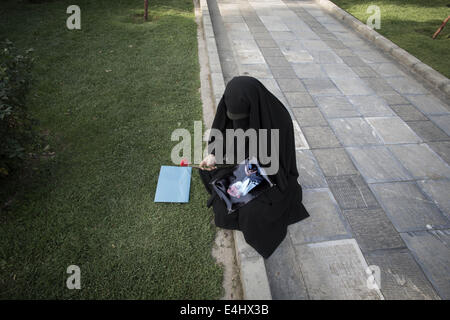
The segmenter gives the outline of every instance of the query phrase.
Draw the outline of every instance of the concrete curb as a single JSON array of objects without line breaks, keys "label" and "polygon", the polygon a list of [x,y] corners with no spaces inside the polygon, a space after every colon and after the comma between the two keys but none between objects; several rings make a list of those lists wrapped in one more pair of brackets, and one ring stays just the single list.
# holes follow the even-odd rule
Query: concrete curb
[{"label": "concrete curb", "polygon": [[[251,247],[247,244],[243,236],[242,232],[234,230],[233,235],[238,266],[240,270],[240,275],[244,299],[249,300],[268,300],[272,299],[269,283],[265,266],[264,259]],[[200,4],[204,36],[208,56],[210,72],[210,77],[214,106],[217,106],[222,96],[225,89],[225,84],[219,57],[209,10],[207,0],[200,0]]]},{"label": "concrete curb", "polygon": [[200,0],[200,6],[202,15],[202,19],[204,34],[207,50],[209,60],[209,64],[211,75],[211,82],[214,99],[213,99],[215,106],[217,106],[223,93],[225,89],[225,85],[221,66],[214,34],[212,24],[211,18],[209,13],[209,9],[206,0]]},{"label": "concrete curb", "polygon": [[342,21],[372,42],[379,48],[388,53],[397,61],[410,69],[410,70],[419,75],[429,84],[436,89],[440,91],[450,99],[450,80],[446,77],[421,61],[380,34],[366,25],[350,14],[328,0],[314,0],[317,4],[336,18]]}]

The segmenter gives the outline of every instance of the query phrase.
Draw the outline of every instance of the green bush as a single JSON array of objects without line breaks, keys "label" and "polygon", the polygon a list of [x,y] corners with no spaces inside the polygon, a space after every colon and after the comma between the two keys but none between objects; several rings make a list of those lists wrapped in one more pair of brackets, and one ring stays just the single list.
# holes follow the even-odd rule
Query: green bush
[{"label": "green bush", "polygon": [[34,137],[33,126],[34,122],[27,110],[25,102],[31,79],[30,71],[33,60],[31,56],[32,49],[27,50],[24,54],[20,54],[11,41],[7,40],[0,43],[0,138],[0,177],[4,177],[21,166],[32,144]]}]

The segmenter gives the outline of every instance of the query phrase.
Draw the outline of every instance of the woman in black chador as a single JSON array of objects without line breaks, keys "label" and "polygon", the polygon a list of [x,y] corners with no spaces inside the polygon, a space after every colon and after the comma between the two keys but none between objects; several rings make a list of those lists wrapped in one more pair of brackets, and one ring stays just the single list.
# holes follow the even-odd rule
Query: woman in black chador
[{"label": "woman in black chador", "polygon": [[[224,202],[217,194],[211,186],[210,182],[224,173],[227,168],[216,168],[216,159],[214,150],[210,148],[210,153],[199,165],[205,169],[199,171],[203,182],[211,196],[208,202],[208,206],[213,206],[216,226],[226,229],[236,229],[242,231],[246,241],[250,245],[266,259],[270,256],[286,236],[287,226],[310,216],[302,203],[302,189],[297,180],[299,175],[296,165],[294,134],[292,120],[284,105],[255,78],[247,76],[238,76],[230,80],[219,103],[212,127],[219,130],[223,133],[223,145],[225,153],[226,142],[225,129],[241,129],[245,130],[253,128],[258,134],[258,129],[267,129],[267,135],[257,135],[259,149],[261,142],[266,146],[265,154],[276,154],[280,169],[275,173],[268,176],[275,185],[245,205],[230,214]],[[278,155],[273,141],[269,140],[271,129],[279,129]],[[245,144],[245,156],[249,157],[248,148],[249,139]],[[208,145],[214,145],[215,138],[212,134]],[[264,169],[264,162],[260,160],[260,164]]]}]

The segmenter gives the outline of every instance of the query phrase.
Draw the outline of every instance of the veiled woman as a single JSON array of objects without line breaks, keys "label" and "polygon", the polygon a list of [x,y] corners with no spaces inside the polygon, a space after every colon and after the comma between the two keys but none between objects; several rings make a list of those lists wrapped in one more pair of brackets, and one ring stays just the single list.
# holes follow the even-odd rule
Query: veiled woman
[{"label": "veiled woman", "polygon": [[[268,176],[276,185],[232,213],[228,212],[225,204],[215,192],[210,183],[214,178],[223,173],[226,168],[219,168],[215,165],[222,162],[216,159],[217,151],[217,136],[210,135],[209,146],[215,146],[209,149],[211,153],[200,163],[200,175],[207,190],[211,195],[207,205],[213,207],[216,226],[226,229],[232,229],[241,230],[247,243],[266,259],[270,256],[286,236],[287,226],[310,216],[302,203],[302,189],[297,180],[299,175],[296,164],[294,134],[292,120],[284,105],[258,80],[249,76],[235,76],[227,85],[224,93],[219,103],[212,127],[222,133],[223,145],[222,153],[227,153],[227,129],[241,130],[255,129],[257,134],[257,142],[253,141],[247,137],[244,144],[234,144],[234,156],[232,162],[238,163],[243,159],[236,159],[239,149],[248,158],[250,150],[257,150],[256,157],[262,167],[271,165],[275,163],[264,164],[261,158],[261,151],[265,150],[266,154],[270,154],[272,162],[276,161],[277,170]],[[278,141],[271,140],[271,134],[278,129]],[[255,149],[251,148],[250,144],[256,143]],[[263,130],[258,129],[267,129],[266,134],[262,134]]]}]

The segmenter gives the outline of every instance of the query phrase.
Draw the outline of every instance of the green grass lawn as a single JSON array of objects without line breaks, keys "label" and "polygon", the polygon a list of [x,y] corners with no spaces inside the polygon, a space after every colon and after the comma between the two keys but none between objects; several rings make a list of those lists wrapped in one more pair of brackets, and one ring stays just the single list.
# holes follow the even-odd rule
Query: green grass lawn
[{"label": "green grass lawn", "polygon": [[375,30],[419,59],[447,77],[450,77],[450,23],[443,29],[437,38],[433,41],[432,36],[439,27],[443,21],[450,13],[450,1],[446,0],[338,0],[331,0],[338,6],[352,14],[361,21],[365,23],[370,15],[366,11],[369,5],[376,5],[380,7],[381,13],[381,29]]},{"label": "green grass lawn", "polygon": [[[143,23],[137,15],[143,12],[143,1],[125,0],[80,0],[75,3],[81,7],[81,30],[67,30],[66,25],[66,9],[74,1],[44,1],[38,5],[25,1],[3,1],[0,5],[0,39],[7,37],[22,49],[34,48],[36,60],[33,72],[34,80],[28,101],[34,117],[40,121],[39,130],[48,136],[49,151],[55,152],[55,157],[38,165],[32,178],[25,181],[17,179],[1,185],[2,206],[9,200],[9,208],[0,212],[0,298],[56,298],[83,299],[87,298],[214,299],[222,295],[222,270],[211,255],[215,232],[211,213],[205,206],[207,196],[196,171],[193,175],[189,204],[155,204],[153,201],[160,165],[170,165],[171,131],[178,127],[193,129],[193,121],[202,119],[195,19],[191,0],[150,0],[150,22]],[[66,285],[66,269],[73,263],[81,268],[81,290],[67,290]]]}]

